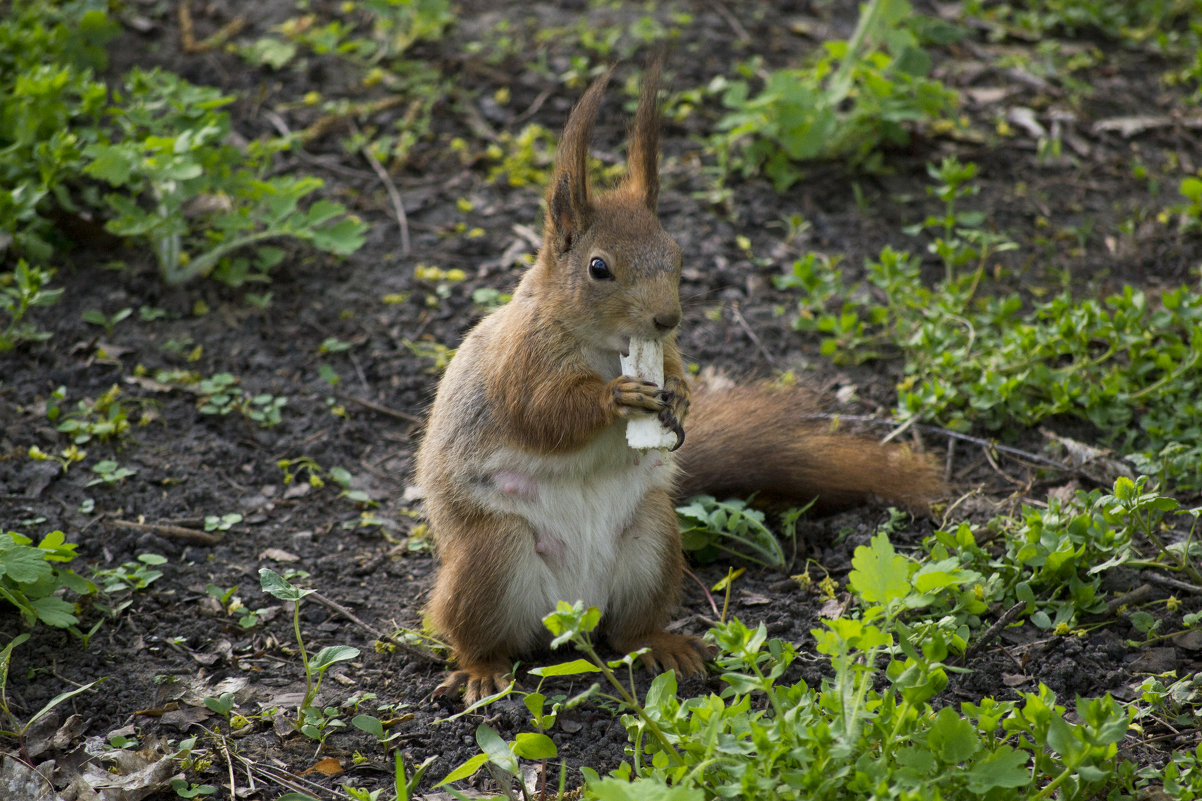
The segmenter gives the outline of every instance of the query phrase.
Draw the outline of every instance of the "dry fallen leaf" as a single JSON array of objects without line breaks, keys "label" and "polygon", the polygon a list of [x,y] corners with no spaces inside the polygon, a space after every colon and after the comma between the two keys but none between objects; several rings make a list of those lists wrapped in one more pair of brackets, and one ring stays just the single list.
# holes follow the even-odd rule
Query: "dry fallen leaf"
[{"label": "dry fallen leaf", "polygon": [[319,761],[300,773],[301,777],[316,772],[326,776],[335,776],[343,773],[343,769],[340,760],[334,757],[328,757]]}]

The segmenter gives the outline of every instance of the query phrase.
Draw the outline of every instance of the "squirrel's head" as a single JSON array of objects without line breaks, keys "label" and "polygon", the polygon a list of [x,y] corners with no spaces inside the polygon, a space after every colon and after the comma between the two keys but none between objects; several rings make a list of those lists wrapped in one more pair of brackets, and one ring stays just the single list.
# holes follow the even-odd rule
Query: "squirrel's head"
[{"label": "squirrel's head", "polygon": [[661,59],[657,58],[645,69],[637,111],[630,129],[627,175],[618,186],[597,193],[589,183],[588,156],[592,132],[612,68],[593,83],[570,114],[556,156],[554,176],[547,190],[547,216],[538,267],[552,279],[541,284],[562,295],[563,308],[588,311],[581,322],[591,327],[599,347],[624,351],[629,337],[656,339],[669,337],[681,320],[679,286],[682,249],[664,230],[657,216],[660,109],[657,96]]}]

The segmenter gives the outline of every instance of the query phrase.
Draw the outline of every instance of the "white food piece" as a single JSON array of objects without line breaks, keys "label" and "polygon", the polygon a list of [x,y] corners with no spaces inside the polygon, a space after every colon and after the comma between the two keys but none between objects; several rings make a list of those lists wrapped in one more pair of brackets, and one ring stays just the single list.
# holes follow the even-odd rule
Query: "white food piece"
[{"label": "white food piece", "polygon": [[[651,382],[660,387],[664,385],[663,358],[663,345],[660,341],[631,338],[628,356],[621,356],[621,369],[623,374]],[[629,419],[627,425],[627,442],[630,447],[639,450],[651,450],[675,447],[677,440],[676,434],[661,424],[656,416],[640,416]]]}]

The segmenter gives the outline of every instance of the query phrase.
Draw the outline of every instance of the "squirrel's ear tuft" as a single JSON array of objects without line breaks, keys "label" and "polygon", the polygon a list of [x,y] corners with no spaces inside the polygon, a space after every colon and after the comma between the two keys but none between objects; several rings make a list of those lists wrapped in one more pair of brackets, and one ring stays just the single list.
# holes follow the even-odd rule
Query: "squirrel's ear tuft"
[{"label": "squirrel's ear tuft", "polygon": [[588,173],[588,157],[593,128],[604,92],[613,71],[612,67],[594,81],[571,112],[557,151],[553,178],[547,190],[548,213],[545,236],[545,243],[552,247],[556,256],[566,252],[592,222],[592,211]]},{"label": "squirrel's ear tuft", "polygon": [[660,130],[660,107],[658,97],[659,79],[665,55],[662,50],[649,59],[643,75],[639,102],[629,137],[627,186],[652,212],[656,211],[659,191],[658,166]]}]

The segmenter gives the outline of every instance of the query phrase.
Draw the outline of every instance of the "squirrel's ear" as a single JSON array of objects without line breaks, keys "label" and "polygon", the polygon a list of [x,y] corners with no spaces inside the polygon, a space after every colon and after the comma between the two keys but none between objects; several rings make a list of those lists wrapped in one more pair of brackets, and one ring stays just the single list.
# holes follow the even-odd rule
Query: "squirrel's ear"
[{"label": "squirrel's ear", "polygon": [[546,243],[553,248],[557,256],[570,249],[575,240],[592,224],[592,211],[588,173],[588,156],[593,128],[604,92],[613,71],[611,67],[591,85],[571,112],[557,151],[553,178],[547,190],[548,213],[545,236]]},{"label": "squirrel's ear", "polygon": [[658,169],[660,122],[660,108],[658,98],[659,79],[664,57],[662,50],[650,59],[643,74],[640,97],[629,139],[627,184],[632,192],[641,199],[652,212],[656,211],[659,191]]}]

